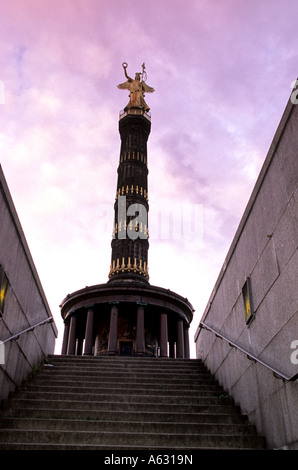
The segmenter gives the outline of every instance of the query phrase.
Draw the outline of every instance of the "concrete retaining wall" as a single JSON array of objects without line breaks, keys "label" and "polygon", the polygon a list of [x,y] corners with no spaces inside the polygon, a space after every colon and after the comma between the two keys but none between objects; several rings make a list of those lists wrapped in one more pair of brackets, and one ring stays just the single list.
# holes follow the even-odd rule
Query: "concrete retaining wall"
[{"label": "concrete retaining wall", "polygon": [[[282,373],[292,376],[298,372],[297,358],[298,340],[298,203],[298,107],[289,100],[256,184],[203,316],[201,320]],[[298,381],[290,382],[279,380],[265,367],[249,360],[245,355],[209,331],[198,328],[195,336],[197,357],[203,359],[210,370],[241,407],[242,412],[247,414],[262,435],[266,436],[268,447],[273,448],[298,449]],[[248,276],[250,280],[254,316],[247,324],[244,313],[243,287]]]},{"label": "concrete retaining wall", "polygon": [[0,165],[0,219],[1,223],[0,238],[0,264],[8,282],[5,297],[3,310],[0,316],[0,339],[1,343],[0,372],[0,401],[7,397],[10,391],[14,390],[27,376],[34,367],[41,362],[45,355],[53,353],[57,329],[54,322],[47,323],[23,334],[17,339],[5,342],[10,337],[47,319],[53,319],[33,261],[21,226],[2,170]]}]

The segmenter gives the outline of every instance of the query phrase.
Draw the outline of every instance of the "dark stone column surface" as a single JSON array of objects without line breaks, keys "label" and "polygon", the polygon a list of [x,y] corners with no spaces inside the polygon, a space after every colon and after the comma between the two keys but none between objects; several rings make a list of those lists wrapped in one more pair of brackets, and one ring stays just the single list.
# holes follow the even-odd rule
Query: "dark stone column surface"
[{"label": "dark stone column surface", "polygon": [[84,355],[91,355],[92,353],[93,330],[94,312],[92,308],[89,308],[87,314],[87,315],[85,338]]},{"label": "dark stone column surface", "polygon": [[176,356],[178,358],[184,358],[184,333],[183,322],[182,318],[178,318],[177,323],[177,337]]},{"label": "dark stone column surface", "polygon": [[139,305],[137,311],[137,315],[136,336],[136,351],[135,351],[137,355],[145,355],[145,346],[144,325],[144,307]]},{"label": "dark stone column surface", "polygon": [[67,355],[73,355],[75,354],[76,336],[76,321],[77,319],[75,315],[73,315],[71,316],[70,325],[69,337],[68,342]]},{"label": "dark stone column surface", "polygon": [[114,304],[111,309],[110,324],[109,340],[108,345],[108,354],[113,355],[117,354],[117,349],[118,329],[118,307]]},{"label": "dark stone column surface", "polygon": [[62,348],[61,353],[62,355],[66,355],[67,354],[67,350],[69,334],[69,322],[65,322],[64,328],[64,332]]},{"label": "dark stone column surface", "polygon": [[163,312],[160,316],[160,356],[163,357],[168,357],[167,345],[168,341],[168,333],[167,318],[167,314]]}]

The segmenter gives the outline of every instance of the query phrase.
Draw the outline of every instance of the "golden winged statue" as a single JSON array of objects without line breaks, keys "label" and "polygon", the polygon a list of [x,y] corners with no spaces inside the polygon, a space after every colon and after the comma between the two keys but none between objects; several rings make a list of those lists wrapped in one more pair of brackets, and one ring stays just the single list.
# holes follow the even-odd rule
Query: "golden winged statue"
[{"label": "golden winged statue", "polygon": [[144,97],[144,92],[152,93],[156,90],[145,83],[147,76],[145,69],[145,63],[142,64],[142,73],[135,73],[135,80],[129,77],[126,70],[128,65],[125,61],[123,64],[122,64],[127,81],[118,85],[118,89],[128,89],[130,92],[129,96],[130,100],[128,104],[124,109],[126,111],[131,108],[140,108],[147,112],[150,110],[150,109],[146,103]]}]

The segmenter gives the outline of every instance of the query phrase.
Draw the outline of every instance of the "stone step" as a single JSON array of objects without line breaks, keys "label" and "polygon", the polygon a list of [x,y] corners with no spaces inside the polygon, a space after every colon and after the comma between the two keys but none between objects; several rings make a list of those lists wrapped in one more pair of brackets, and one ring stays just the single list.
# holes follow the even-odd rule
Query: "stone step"
[{"label": "stone step", "polygon": [[140,358],[69,356],[50,356],[43,366],[8,399],[3,402],[0,418],[0,449],[69,449],[148,450],[203,449],[249,449],[264,448],[264,439],[256,435],[255,427],[249,425],[245,416],[241,415],[232,398],[227,395],[200,361],[194,360],[178,360],[155,358]]},{"label": "stone step", "polygon": [[189,397],[206,396],[219,396],[223,394],[222,388],[216,386],[212,387],[194,387],[190,388],[170,386],[149,386],[144,385],[146,384],[134,385],[128,384],[124,387],[119,383],[117,387],[111,382],[96,385],[81,383],[83,384],[72,384],[60,382],[57,386],[53,381],[49,384],[44,384],[36,383],[36,385],[30,384],[23,387],[23,390],[29,393],[31,392],[36,394],[40,393],[44,394],[49,392],[58,393],[94,394],[98,394],[107,393],[107,391],[113,390],[113,394],[131,394],[131,393],[139,395],[158,395],[165,394],[173,396],[178,396],[180,395]]},{"label": "stone step", "polygon": [[116,358],[112,358],[108,356],[104,358],[99,358],[88,356],[59,356],[55,358],[48,358],[45,364],[51,365],[55,367],[61,367],[66,366],[70,368],[73,366],[76,367],[82,367],[107,369],[111,368],[121,370],[142,370],[147,371],[151,370],[156,371],[173,371],[182,373],[186,373],[190,371],[199,371],[205,373],[209,373],[205,366],[201,361],[193,360],[187,360],[153,359],[148,359],[144,358],[140,359],[135,358],[121,359],[121,357]]},{"label": "stone step", "polygon": [[76,369],[70,370],[66,368],[64,369],[53,369],[45,368],[37,375],[41,378],[65,378],[75,380],[91,379],[103,382],[108,381],[120,382],[125,383],[134,381],[136,383],[144,382],[145,381],[149,383],[183,383],[187,384],[202,383],[216,383],[213,377],[208,374],[185,374],[185,376],[175,374],[138,372],[130,373],[120,372],[109,370],[104,372],[80,369]]},{"label": "stone step", "polygon": [[239,434],[252,435],[256,434],[254,427],[246,424],[204,423],[188,423],[184,422],[136,421],[106,420],[102,421],[96,420],[62,419],[22,418],[12,418],[6,417],[0,421],[0,429],[31,430],[60,430],[83,431],[102,431],[103,429],[108,432],[129,432],[152,433],[161,433],[176,434],[180,433],[209,434],[220,434],[235,435]]},{"label": "stone step", "polygon": [[22,391],[11,395],[16,401],[25,399],[32,400],[46,400],[51,401],[64,400],[70,402],[74,401],[99,402],[113,402],[118,401],[118,403],[145,403],[149,405],[153,404],[196,405],[214,404],[223,405],[233,404],[233,399],[230,397],[221,397],[216,393],[210,392],[205,395],[201,394],[196,396],[186,394],[182,395],[165,393],[151,394],[131,393],[126,391],[122,393],[115,394],[113,389],[109,392],[106,390],[98,390],[94,393],[87,393],[80,391],[78,393],[64,392],[53,392]]},{"label": "stone step", "polygon": [[88,420],[100,422],[107,421],[146,422],[173,423],[202,424],[206,423],[215,424],[247,424],[247,418],[239,413],[235,412],[235,409],[231,410],[227,409],[222,409],[220,414],[216,408],[212,408],[210,412],[194,414],[196,413],[166,412],[140,411],[106,410],[98,410],[64,409],[54,410],[51,408],[19,408],[15,407],[6,411],[1,420],[0,423],[7,417],[20,418],[56,419],[61,420],[67,419]]},{"label": "stone step", "polygon": [[13,399],[8,402],[3,404],[4,410],[13,410],[16,408],[30,408],[35,407],[36,409],[43,408],[51,408],[56,411],[58,410],[70,408],[74,410],[89,410],[90,412],[97,411],[103,411],[107,410],[120,411],[126,410],[131,411],[146,411],[150,409],[151,411],[169,413],[169,414],[178,412],[183,413],[217,413],[238,412],[238,409],[235,408],[232,403],[227,404],[224,400],[220,403],[218,399],[213,400],[207,399],[199,404],[191,404],[187,403],[183,404],[169,404],[168,402],[162,403],[158,402],[136,402],[100,401],[72,400],[18,399]]},{"label": "stone step", "polygon": [[142,377],[151,374],[155,377],[159,377],[163,375],[183,378],[184,376],[197,377],[207,376],[209,375],[208,371],[204,370],[198,370],[194,369],[188,370],[183,370],[185,369],[178,370],[174,368],[169,368],[165,369],[152,367],[147,369],[143,368],[116,367],[112,367],[92,365],[87,365],[81,364],[74,367],[70,367],[66,364],[55,365],[49,364],[43,368],[48,371],[50,368],[52,372],[66,373],[65,372],[71,373],[75,370],[77,374],[86,373],[90,373],[98,375],[101,374],[117,374],[117,376],[121,376],[128,375],[132,377],[138,375]]},{"label": "stone step", "polygon": [[69,371],[76,370],[89,370],[93,372],[107,371],[111,371],[121,373],[134,373],[138,372],[149,373],[153,372],[154,373],[160,374],[164,373],[169,374],[179,375],[181,374],[186,375],[190,373],[192,374],[205,375],[211,375],[207,369],[199,367],[198,368],[194,367],[187,369],[183,368],[165,367],[139,367],[119,366],[115,364],[111,365],[97,364],[85,364],[82,362],[78,364],[73,364],[61,363],[57,364],[53,363],[47,363],[42,366],[45,368],[50,368],[54,370],[63,370],[68,369]]},{"label": "stone step", "polygon": [[200,383],[202,382],[186,384],[183,380],[182,383],[173,382],[164,384],[157,382],[142,382],[128,381],[124,384],[120,382],[106,381],[81,380],[74,380],[66,378],[56,379],[47,379],[35,378],[35,379],[24,384],[20,389],[42,391],[46,391],[47,389],[56,390],[63,388],[75,391],[85,389],[94,389],[94,391],[100,389],[114,389],[115,393],[121,392],[123,390],[143,390],[155,392],[165,391],[166,393],[170,393],[178,391],[182,393],[187,391],[199,394],[206,391],[217,391],[223,393],[223,388],[216,383]]},{"label": "stone step", "polygon": [[61,362],[65,362],[69,364],[74,363],[85,363],[89,362],[91,363],[116,364],[118,365],[125,364],[129,366],[138,365],[142,367],[146,367],[146,365],[153,365],[154,367],[158,365],[165,365],[166,367],[173,366],[177,368],[181,367],[184,368],[188,366],[192,366],[196,368],[200,367],[206,368],[203,362],[199,359],[176,359],[156,357],[148,357],[126,356],[111,356],[107,355],[103,356],[93,356],[89,355],[85,356],[67,355],[49,355],[47,358],[47,362],[57,363]]},{"label": "stone step", "polygon": [[182,448],[189,447],[193,448],[210,447],[214,446],[227,449],[240,448],[263,448],[263,439],[258,436],[250,435],[242,435],[196,434],[192,433],[182,434],[151,433],[127,432],[90,431],[54,430],[34,430],[26,429],[22,430],[0,429],[0,441],[4,447],[6,443],[20,444],[24,443],[51,444],[73,444],[85,445],[111,446],[125,447],[128,446],[152,448],[166,447],[170,449],[175,448]]},{"label": "stone step", "polygon": [[[123,450],[125,455],[141,456],[150,455],[153,459],[151,462],[153,464],[155,454],[155,464],[159,464],[156,460],[157,456],[164,458],[166,464],[170,464],[166,459],[167,455],[170,456],[170,463],[175,455],[176,462],[178,461],[178,465],[182,463],[176,459],[178,459],[181,455],[184,459],[190,458],[191,462],[186,460],[186,464],[192,463],[192,460],[194,456],[198,455],[197,459],[200,459],[199,454],[202,451],[208,451],[214,453],[214,451],[241,450],[250,451],[256,450],[257,449],[253,446],[243,448],[235,447],[231,449],[224,446],[218,448],[215,441],[211,447],[194,447],[184,446],[182,447],[166,446],[151,447],[130,445],[127,444],[123,446],[114,445],[108,446],[110,445],[62,444],[54,444],[32,443],[28,442],[18,443],[4,442],[6,443],[0,443],[0,450],[13,450],[18,451],[23,450],[27,450],[31,451],[36,450],[72,451],[76,450],[87,451],[109,451],[108,456],[110,459],[112,455],[122,455]],[[147,463],[149,462],[149,458],[143,460]],[[128,465],[127,460],[124,465]],[[76,453],[73,457],[76,458]]]}]

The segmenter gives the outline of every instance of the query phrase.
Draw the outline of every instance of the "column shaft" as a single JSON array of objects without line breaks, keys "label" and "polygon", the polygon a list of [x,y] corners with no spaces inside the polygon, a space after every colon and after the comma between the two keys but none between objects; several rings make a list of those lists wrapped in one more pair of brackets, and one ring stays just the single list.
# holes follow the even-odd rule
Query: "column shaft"
[{"label": "column shaft", "polygon": [[179,358],[184,358],[184,335],[183,322],[182,318],[178,318],[177,323],[177,338],[176,353],[176,357]]},{"label": "column shaft", "polygon": [[188,359],[190,358],[190,354],[189,339],[189,329],[188,325],[185,325],[184,330],[184,344],[185,358]]},{"label": "column shaft", "polygon": [[145,355],[145,347],[144,326],[144,307],[140,306],[138,306],[137,312],[137,316],[136,337],[136,351],[135,351],[137,355]]},{"label": "column shaft", "polygon": [[117,350],[118,330],[118,307],[114,305],[113,305],[111,309],[110,322],[109,340],[108,343],[108,354],[112,355],[116,355],[117,354]]},{"label": "column shaft", "polygon": [[167,314],[163,312],[160,316],[160,356],[163,357],[168,357],[168,331],[167,318]]},{"label": "column shaft", "polygon": [[76,340],[76,320],[77,320],[75,315],[72,315],[71,317],[70,324],[70,328],[68,342],[67,355],[73,355],[75,354]]},{"label": "column shaft", "polygon": [[61,353],[62,355],[66,355],[67,353],[68,340],[69,334],[69,322],[65,322],[64,329],[63,341]]},{"label": "column shaft", "polygon": [[90,355],[92,354],[93,336],[93,330],[94,314],[94,310],[92,309],[88,309],[87,316],[86,327],[85,336],[84,355]]}]

